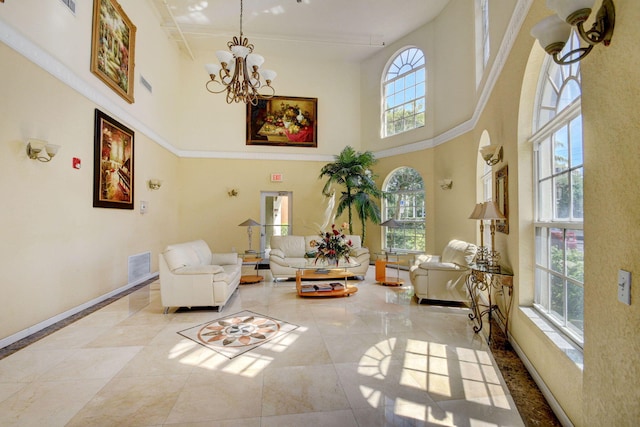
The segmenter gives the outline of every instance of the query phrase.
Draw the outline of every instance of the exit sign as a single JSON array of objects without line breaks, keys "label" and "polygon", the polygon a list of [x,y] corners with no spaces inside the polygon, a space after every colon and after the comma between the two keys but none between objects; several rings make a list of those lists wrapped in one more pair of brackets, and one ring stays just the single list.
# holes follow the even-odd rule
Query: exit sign
[{"label": "exit sign", "polygon": [[274,173],[272,174],[271,175],[271,182],[282,182],[283,180],[283,175],[280,173]]}]

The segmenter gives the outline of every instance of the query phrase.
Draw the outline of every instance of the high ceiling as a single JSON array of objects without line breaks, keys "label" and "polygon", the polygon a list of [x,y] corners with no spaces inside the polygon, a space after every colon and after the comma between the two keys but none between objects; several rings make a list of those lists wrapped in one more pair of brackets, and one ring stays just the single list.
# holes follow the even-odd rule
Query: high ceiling
[{"label": "high ceiling", "polygon": [[[255,47],[255,52],[265,55],[276,54],[284,48],[301,54],[310,53],[319,58],[359,61],[376,52],[383,46],[390,44],[435,18],[444,8],[450,0],[244,0],[243,23],[243,33]],[[240,0],[150,0],[157,10],[162,26],[185,53],[193,57],[199,52],[213,52],[220,49],[226,49],[226,42],[220,43],[223,38],[227,40],[239,34],[240,20]]]}]

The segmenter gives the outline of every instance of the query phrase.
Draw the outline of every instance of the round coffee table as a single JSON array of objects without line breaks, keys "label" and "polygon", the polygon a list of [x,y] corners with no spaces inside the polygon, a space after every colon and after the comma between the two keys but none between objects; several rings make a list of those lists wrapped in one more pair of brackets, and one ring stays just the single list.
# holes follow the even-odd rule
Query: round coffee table
[{"label": "round coffee table", "polygon": [[[350,268],[358,267],[361,263],[349,262],[341,262],[336,265],[321,265],[315,264],[313,260],[303,262],[291,263],[289,267],[297,269],[296,274],[296,286],[297,294],[302,297],[338,297],[349,296],[358,292],[358,287],[348,285],[348,278],[356,275],[348,270]],[[311,284],[314,282],[302,283],[309,280],[333,281],[329,283]]]}]

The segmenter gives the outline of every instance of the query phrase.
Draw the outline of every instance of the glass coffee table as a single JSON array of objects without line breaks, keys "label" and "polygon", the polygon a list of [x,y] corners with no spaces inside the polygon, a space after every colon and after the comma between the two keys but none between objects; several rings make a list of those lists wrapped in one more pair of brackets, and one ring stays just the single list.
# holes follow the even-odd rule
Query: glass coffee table
[{"label": "glass coffee table", "polygon": [[302,297],[338,297],[349,296],[358,292],[358,287],[348,284],[348,278],[355,276],[354,272],[349,272],[349,268],[359,267],[360,263],[350,262],[341,262],[337,264],[327,265],[323,265],[315,264],[313,260],[290,263],[289,267],[296,269],[296,286],[297,294]]}]

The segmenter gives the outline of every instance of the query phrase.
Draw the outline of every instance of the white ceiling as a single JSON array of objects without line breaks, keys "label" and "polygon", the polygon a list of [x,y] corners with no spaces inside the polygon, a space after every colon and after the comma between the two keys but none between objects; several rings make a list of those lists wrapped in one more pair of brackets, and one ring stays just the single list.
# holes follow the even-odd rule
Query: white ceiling
[{"label": "white ceiling", "polygon": [[[255,47],[255,52],[266,55],[285,48],[300,52],[313,52],[313,56],[331,59],[348,59],[359,61],[376,52],[383,46],[390,44],[435,18],[444,8],[450,0],[244,0],[243,33]],[[220,44],[221,37],[227,39],[239,35],[240,19],[240,0],[150,0],[157,10],[161,25],[188,55],[193,56],[202,51],[213,52],[220,49],[226,49],[226,43]]]}]

